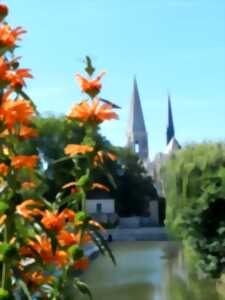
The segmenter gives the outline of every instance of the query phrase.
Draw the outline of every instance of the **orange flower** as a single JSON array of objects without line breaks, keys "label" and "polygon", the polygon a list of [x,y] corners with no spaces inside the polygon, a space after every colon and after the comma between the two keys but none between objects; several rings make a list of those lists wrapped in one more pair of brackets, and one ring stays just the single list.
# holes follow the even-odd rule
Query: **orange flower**
[{"label": "orange flower", "polygon": [[[2,80],[1,85],[5,86],[8,84],[12,84],[10,85],[14,88],[20,87],[19,88],[25,85],[25,78],[33,78],[32,74],[31,74],[29,69],[24,69],[10,70],[10,66],[17,61],[13,60],[8,62],[9,61],[5,61],[3,57],[0,57],[0,80]],[[9,91],[10,93],[13,91]]]},{"label": "orange flower", "polygon": [[30,102],[26,100],[20,100],[14,101],[8,100],[4,101],[0,109],[0,120],[4,121],[7,127],[7,128],[12,129],[16,122],[19,122],[23,124],[29,124],[30,122],[30,118],[34,115],[34,111],[32,106]]},{"label": "orange flower", "polygon": [[107,157],[113,161],[116,161],[117,160],[117,156],[111,152],[105,152],[101,150],[100,151],[99,150],[94,158],[94,166],[97,166],[99,163],[102,164],[104,163],[104,157]]},{"label": "orange flower", "polygon": [[25,167],[31,169],[32,169],[37,165],[38,159],[39,159],[37,155],[26,156],[20,155],[22,156],[15,156],[11,158],[12,164],[12,166],[16,169],[22,169],[20,168]]},{"label": "orange flower", "polygon": [[79,104],[74,106],[71,110],[68,115],[68,118],[71,119],[77,120],[83,123],[89,121],[97,123],[101,123],[105,120],[118,119],[118,115],[114,112],[112,110],[112,106],[108,104],[106,104],[100,105],[100,104],[99,100],[95,99],[95,101],[94,99],[90,105],[87,101],[84,101]]},{"label": "orange flower", "polygon": [[42,215],[43,213],[39,208],[35,208],[43,205],[39,202],[31,199],[28,200],[26,200],[20,204],[16,206],[16,211],[18,214],[31,221],[32,221],[35,219],[32,217]]},{"label": "orange flower", "polygon": [[8,14],[8,7],[4,4],[0,4],[0,21],[2,21]]},{"label": "orange flower", "polygon": [[62,190],[63,189],[71,188],[71,193],[75,193],[79,192],[79,189],[75,186],[78,184],[74,181],[75,182],[70,182],[62,186]]},{"label": "orange flower", "polygon": [[24,77],[25,78],[33,78],[33,76],[31,74],[29,69],[17,69],[19,70],[8,72],[7,72],[6,76],[6,80],[10,82],[10,83],[14,88],[19,87],[19,88],[25,85]]},{"label": "orange flower", "polygon": [[92,225],[97,228],[101,230],[102,230],[103,233],[106,233],[106,231],[104,227],[100,224],[97,222],[93,220],[91,220],[88,222],[91,226]]},{"label": "orange flower", "polygon": [[46,229],[50,230],[54,230],[58,231],[62,229],[65,223],[65,219],[63,213],[53,212],[48,211],[50,210],[45,210],[42,217],[41,222],[44,226]]},{"label": "orange flower", "polygon": [[110,160],[111,159],[112,161],[116,161],[118,158],[115,154],[111,152],[108,152],[106,153]]},{"label": "orange flower", "polygon": [[88,257],[84,256],[86,257],[82,257],[79,261],[74,264],[74,268],[77,269],[81,269],[79,270],[86,271],[88,269],[89,265],[89,261]]},{"label": "orange flower", "polygon": [[5,214],[3,214],[0,218],[0,225],[4,224],[5,220],[7,219],[7,215]]},{"label": "orange flower", "polygon": [[32,273],[30,272],[23,273],[24,279],[27,284],[41,285],[45,284],[52,283],[53,280],[54,282],[54,276],[46,275],[44,275],[41,271],[37,271]]},{"label": "orange flower", "polygon": [[67,208],[65,208],[62,212],[63,215],[66,221],[74,221],[75,217],[75,212]]},{"label": "orange flower", "polygon": [[67,156],[68,155],[73,156],[77,154],[84,154],[90,152],[91,152],[95,149],[92,146],[86,145],[70,144],[68,145],[64,148],[64,151]]},{"label": "orange flower", "polygon": [[0,163],[0,174],[4,175],[2,176],[7,176],[9,172],[9,167],[4,163]]},{"label": "orange flower", "polygon": [[38,133],[36,129],[30,127],[22,126],[21,126],[19,134],[19,136],[25,139],[27,139],[33,137],[37,137],[38,135]]},{"label": "orange flower", "polygon": [[96,183],[98,182],[92,184],[92,189],[99,189],[109,192],[110,190],[108,187],[100,183]]},{"label": "orange flower", "polygon": [[31,189],[35,188],[35,183],[31,182],[24,182],[21,184],[21,188],[24,189],[30,190]]},{"label": "orange flower", "polygon": [[[75,237],[77,242],[81,244],[86,244],[90,242],[91,240],[92,242],[92,238],[90,234],[86,232],[81,234],[81,232],[80,231],[76,233]],[[75,227],[79,225],[81,225],[84,223],[80,221],[79,221],[75,223]]]},{"label": "orange flower", "polygon": [[76,78],[78,81],[81,87],[82,92],[84,92],[91,96],[91,97],[95,97],[100,91],[101,89],[101,85],[100,81],[103,76],[104,76],[105,72],[103,72],[99,74],[95,80],[88,80],[80,75],[81,74],[76,74]]},{"label": "orange flower", "polygon": [[5,77],[6,77],[6,73],[8,70],[8,65],[5,61],[3,57],[0,57],[0,80],[4,80],[2,81],[6,80]]},{"label": "orange flower", "polygon": [[5,47],[11,48],[15,47],[16,43],[16,42],[22,34],[26,33],[26,32],[22,27],[18,27],[12,30],[8,24],[4,24],[0,29],[0,45],[4,46]]},{"label": "orange flower", "polygon": [[32,240],[29,241],[29,246],[35,250],[41,257],[44,263],[48,265],[49,264],[55,264],[59,267],[61,267],[67,264],[68,262],[68,254],[64,251],[60,250],[56,250],[54,255],[53,253],[52,246],[51,242],[49,238],[45,236],[36,236],[36,241]]},{"label": "orange flower", "polygon": [[65,246],[69,246],[76,243],[79,243],[79,241],[76,236],[72,233],[64,229],[60,231],[57,236],[58,244],[59,242],[60,246],[64,247]]},{"label": "orange flower", "polygon": [[33,257],[34,255],[34,253],[30,247],[26,246],[21,246],[19,250],[19,254],[20,256]]}]

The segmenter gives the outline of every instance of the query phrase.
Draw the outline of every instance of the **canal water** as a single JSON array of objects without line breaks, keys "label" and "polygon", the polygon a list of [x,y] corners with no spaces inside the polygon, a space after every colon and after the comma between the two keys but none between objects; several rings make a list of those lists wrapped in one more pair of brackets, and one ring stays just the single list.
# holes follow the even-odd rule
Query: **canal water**
[{"label": "canal water", "polygon": [[[189,275],[185,267],[184,260],[180,245],[174,242],[155,242],[139,241],[137,242],[115,242],[111,244],[118,266],[114,266],[108,257],[100,256],[92,262],[89,270],[82,278],[89,286],[93,294],[94,300],[187,300],[225,300],[217,294],[215,284],[205,279],[200,280],[193,275]],[[88,299],[83,296],[78,299]]]}]

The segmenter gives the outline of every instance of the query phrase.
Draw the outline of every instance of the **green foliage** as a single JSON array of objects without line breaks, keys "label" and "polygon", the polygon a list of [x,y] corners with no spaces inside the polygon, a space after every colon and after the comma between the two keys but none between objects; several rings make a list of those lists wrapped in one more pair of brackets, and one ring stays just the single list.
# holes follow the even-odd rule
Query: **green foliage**
[{"label": "green foliage", "polygon": [[[147,212],[149,200],[157,198],[157,195],[152,180],[147,174],[142,164],[134,153],[127,149],[114,147],[103,137],[99,133],[93,137],[93,129],[85,138],[85,142],[93,146],[93,141],[95,141],[95,147],[116,153],[118,157],[118,161],[112,161],[106,157],[104,159],[104,170],[100,165],[92,171],[92,179],[97,182],[100,182],[110,187],[111,191],[107,196],[115,197],[117,212],[121,215],[127,216],[136,215],[143,215]],[[27,154],[32,153],[38,153],[42,159],[41,169],[44,169],[45,177],[46,187],[39,187],[46,190],[44,194],[49,201],[53,201],[63,185],[73,180],[73,176],[74,168],[73,161],[67,158],[59,159],[64,156],[64,147],[68,144],[80,144],[84,136],[84,130],[89,129],[79,126],[74,122],[71,123],[62,116],[52,116],[35,118],[35,125],[39,133],[38,137],[30,140],[23,144],[23,152]],[[88,197],[94,198],[105,197],[106,192],[98,190],[93,190],[88,193]],[[77,185],[81,185],[86,179],[89,180],[89,174],[84,174],[81,169],[82,177],[77,178],[78,182]],[[73,203],[78,204],[78,199],[71,199],[70,203],[72,208]],[[75,195],[71,195],[67,197],[75,197]],[[82,165],[82,160],[79,164]],[[78,193],[75,198],[78,198]]]},{"label": "green foliage", "polygon": [[48,116],[44,118],[37,118],[35,122],[39,135],[35,140],[31,141],[32,145],[38,149],[39,154],[42,158],[43,168],[45,169],[46,183],[48,186],[48,190],[45,196],[48,200],[52,201],[55,197],[55,196],[64,184],[71,181],[73,177],[70,172],[73,168],[73,162],[67,159],[57,164],[52,163],[58,159],[65,156],[64,151],[64,147],[68,144],[75,143],[79,144],[81,142],[84,133],[83,128],[80,127],[73,122],[71,123],[68,122],[65,117]]},{"label": "green foliage", "polygon": [[225,144],[215,144],[207,143],[188,147],[178,152],[167,162],[162,171],[167,202],[166,217],[166,224],[172,232],[185,241],[186,252],[193,258],[196,265],[200,270],[214,277],[220,276],[225,270],[225,174]]},{"label": "green foliage", "polygon": [[152,179],[147,173],[143,165],[139,159],[138,156],[128,149],[121,148],[117,150],[119,158],[117,168],[113,174],[117,185],[117,189],[114,192],[116,203],[116,208],[119,215],[123,216],[144,215],[148,213],[149,201],[152,199],[156,199],[158,198],[156,190],[154,187]]}]

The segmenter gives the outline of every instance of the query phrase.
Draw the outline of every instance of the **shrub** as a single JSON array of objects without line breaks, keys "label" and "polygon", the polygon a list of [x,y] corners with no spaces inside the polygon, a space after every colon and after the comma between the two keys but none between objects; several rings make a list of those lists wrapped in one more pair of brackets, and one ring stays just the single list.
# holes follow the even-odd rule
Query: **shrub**
[{"label": "shrub", "polygon": [[224,272],[225,268],[225,171],[225,145],[221,143],[216,144],[208,143],[193,146],[189,146],[175,154],[166,164],[161,170],[162,174],[167,202],[166,213],[166,224],[171,231],[178,237],[184,240],[185,248],[192,260],[195,259],[197,268],[203,272],[213,277],[218,277]]}]

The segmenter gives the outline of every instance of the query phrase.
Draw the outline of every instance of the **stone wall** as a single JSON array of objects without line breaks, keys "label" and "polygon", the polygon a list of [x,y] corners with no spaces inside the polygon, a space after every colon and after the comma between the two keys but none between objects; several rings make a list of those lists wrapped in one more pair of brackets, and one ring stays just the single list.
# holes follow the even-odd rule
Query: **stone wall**
[{"label": "stone wall", "polygon": [[99,213],[108,214],[114,214],[115,212],[115,200],[113,199],[87,199],[86,202],[86,207],[87,211],[91,214]]}]

